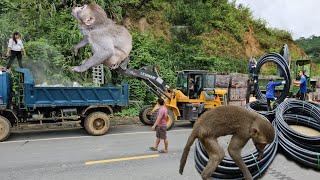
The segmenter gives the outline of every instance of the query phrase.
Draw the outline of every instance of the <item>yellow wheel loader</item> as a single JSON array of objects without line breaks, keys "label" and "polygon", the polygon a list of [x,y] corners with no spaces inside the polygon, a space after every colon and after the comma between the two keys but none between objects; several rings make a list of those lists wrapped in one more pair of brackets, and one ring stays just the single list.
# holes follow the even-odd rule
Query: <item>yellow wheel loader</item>
[{"label": "yellow wheel loader", "polygon": [[[221,89],[215,89],[215,80],[216,74],[201,70],[186,70],[178,72],[178,76],[176,89],[170,89],[164,82],[158,74],[156,70],[151,71],[145,68],[138,70],[127,69],[122,73],[143,79],[153,92],[154,92],[165,100],[165,104],[168,108],[167,129],[171,129],[176,121],[189,121],[193,124],[199,116],[208,109],[214,108],[223,105],[227,105],[227,90]],[[139,116],[141,122],[146,125],[151,125],[155,122],[159,105],[155,104],[156,105],[148,105],[141,109]]]}]

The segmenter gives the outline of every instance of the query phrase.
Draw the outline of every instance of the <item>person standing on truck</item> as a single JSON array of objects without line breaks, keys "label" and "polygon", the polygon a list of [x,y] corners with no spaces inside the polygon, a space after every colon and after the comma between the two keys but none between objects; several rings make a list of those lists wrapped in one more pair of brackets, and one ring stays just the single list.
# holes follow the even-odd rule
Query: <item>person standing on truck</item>
[{"label": "person standing on truck", "polygon": [[150,150],[154,151],[158,151],[158,147],[160,143],[161,140],[163,140],[165,148],[164,150],[161,150],[158,152],[163,153],[167,153],[168,151],[168,142],[166,133],[167,127],[166,123],[168,114],[166,106],[164,105],[164,101],[162,98],[158,98],[158,103],[160,106],[157,117],[156,121],[152,127],[152,129],[156,131],[156,138],[155,145],[152,147],[150,147]]},{"label": "person standing on truck", "polygon": [[266,87],[266,91],[267,105],[268,111],[272,111],[273,110],[273,106],[275,99],[275,87],[277,86],[281,86],[279,85],[285,84],[285,81],[279,82],[273,82],[275,81],[271,78],[270,78],[268,83]]},{"label": "person standing on truck", "polygon": [[10,69],[11,66],[15,58],[17,58],[18,62],[20,68],[23,68],[22,63],[22,55],[26,55],[26,53],[24,49],[23,42],[22,44],[21,36],[19,32],[14,32],[12,36],[9,40],[7,52],[7,56],[10,56],[9,61],[6,67],[6,69]]},{"label": "person standing on truck", "polygon": [[294,83],[295,85],[300,87],[299,90],[298,95],[300,100],[304,101],[306,97],[307,89],[307,79],[305,73],[305,72],[306,71],[303,70],[299,71],[300,80],[299,81],[295,80]]}]

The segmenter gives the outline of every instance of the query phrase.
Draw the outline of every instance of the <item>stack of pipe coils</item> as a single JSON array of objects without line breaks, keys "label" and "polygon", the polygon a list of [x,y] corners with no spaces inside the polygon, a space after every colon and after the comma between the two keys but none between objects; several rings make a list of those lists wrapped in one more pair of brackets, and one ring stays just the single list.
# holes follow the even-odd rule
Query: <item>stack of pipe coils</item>
[{"label": "stack of pipe coils", "polygon": [[287,62],[284,57],[277,53],[270,53],[261,57],[257,63],[254,74],[255,84],[254,83],[255,88],[255,92],[257,99],[259,99],[261,101],[266,101],[266,97],[265,96],[261,91],[259,87],[259,77],[260,71],[263,65],[266,63],[272,62],[276,64],[280,68],[281,74],[286,82],[282,91],[280,95],[276,100],[276,101],[279,105],[287,96],[289,94],[291,81],[289,66],[288,66]]},{"label": "stack of pipe coils", "polygon": [[[255,150],[252,152],[242,156],[243,159],[249,170],[254,178],[256,178],[260,176],[266,171],[268,167],[272,162],[276,154],[278,145],[277,140],[277,135],[275,139],[271,144],[266,146],[263,157],[259,162],[257,159],[259,153]],[[231,158],[226,156],[223,160],[219,165],[216,170],[211,176],[217,179],[243,179],[243,176],[239,168]],[[201,173],[206,165],[208,161],[208,156],[202,144],[197,140],[195,151],[195,165],[198,172]]]},{"label": "stack of pipe coils", "polygon": [[320,170],[320,136],[308,136],[299,133],[293,130],[289,125],[296,125],[305,126],[311,128],[320,132],[320,106],[314,103],[296,100],[287,100],[282,103],[279,106],[276,110],[276,125],[278,133],[279,144],[286,153],[290,157],[303,165],[314,168]]}]

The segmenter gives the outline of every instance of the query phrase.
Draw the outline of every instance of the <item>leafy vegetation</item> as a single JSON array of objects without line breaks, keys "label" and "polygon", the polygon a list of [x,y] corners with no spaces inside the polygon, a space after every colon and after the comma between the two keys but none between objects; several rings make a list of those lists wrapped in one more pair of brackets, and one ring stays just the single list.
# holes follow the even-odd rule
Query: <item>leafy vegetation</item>
[{"label": "leafy vegetation", "polygon": [[320,64],[320,36],[312,36],[308,38],[301,38],[297,40],[296,41],[299,46],[305,51],[307,55],[315,61],[315,62]]},{"label": "leafy vegetation", "polygon": [[318,75],[319,77],[320,71],[320,36],[312,36],[308,38],[301,38],[297,40],[296,41],[296,42],[305,52],[308,56],[314,63],[312,66],[313,72],[314,75]]},{"label": "leafy vegetation", "polygon": [[[88,2],[96,2],[104,8],[110,18],[119,23],[126,24],[133,36],[133,49],[130,56],[130,67],[137,68],[153,65],[157,66],[161,75],[170,86],[175,87],[176,71],[187,69],[203,69],[218,72],[238,72],[245,73],[247,69],[247,59],[251,56],[259,56],[263,53],[270,51],[279,51],[283,43],[288,43],[290,47],[296,47],[289,32],[268,28],[263,20],[254,20],[248,7],[238,6],[227,0],[210,0],[204,1],[182,0],[72,0],[1,0],[0,5],[0,52],[3,57],[6,50],[7,42],[14,30],[22,33],[26,48],[27,56],[23,63],[29,67],[36,76],[37,82],[41,83],[45,81],[49,83],[67,84],[69,82],[76,81],[82,84],[90,84],[92,80],[90,72],[78,74],[70,72],[71,67],[79,64],[91,55],[91,47],[81,48],[79,56],[75,57],[72,53],[71,49],[82,37],[76,21],[71,15],[71,9],[73,5]],[[131,99],[148,102],[154,100],[146,88],[139,80],[119,76],[118,80],[129,82]],[[299,48],[293,48],[293,55],[297,56],[301,55]],[[106,77],[110,80],[110,73],[107,69]],[[126,110],[130,113],[136,110]]]}]

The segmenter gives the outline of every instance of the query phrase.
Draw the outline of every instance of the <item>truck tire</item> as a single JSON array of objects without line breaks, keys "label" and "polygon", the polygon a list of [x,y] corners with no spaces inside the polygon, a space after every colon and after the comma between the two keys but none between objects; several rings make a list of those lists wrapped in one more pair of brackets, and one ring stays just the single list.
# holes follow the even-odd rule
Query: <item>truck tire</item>
[{"label": "truck tire", "polygon": [[106,113],[100,112],[92,112],[86,117],[84,123],[84,127],[88,134],[96,136],[102,135],[106,134],[110,126],[110,122],[109,117]]},{"label": "truck tire", "polygon": [[4,141],[10,136],[11,130],[11,125],[10,121],[6,118],[2,116],[0,116],[0,142]]},{"label": "truck tire", "polygon": [[155,119],[152,119],[155,117],[151,117],[154,115],[149,113],[151,112],[150,111],[154,108],[152,107],[154,106],[148,105],[144,107],[140,110],[139,116],[139,120],[145,125],[146,125],[150,126],[154,124]]}]

